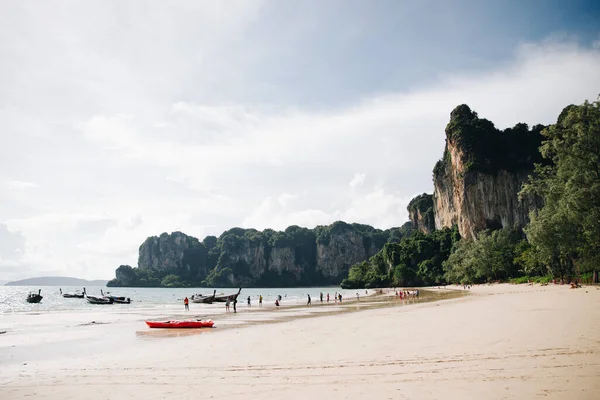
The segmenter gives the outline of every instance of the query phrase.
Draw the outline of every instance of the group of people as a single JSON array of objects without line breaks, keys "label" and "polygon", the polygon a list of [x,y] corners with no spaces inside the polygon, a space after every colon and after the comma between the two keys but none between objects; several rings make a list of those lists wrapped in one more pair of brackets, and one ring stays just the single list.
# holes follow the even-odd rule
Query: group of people
[{"label": "group of people", "polygon": [[[228,298],[225,303],[226,313],[232,312],[230,310],[231,303],[233,303],[233,312],[237,314],[237,297],[232,297],[234,299]],[[328,292],[325,296],[323,292],[320,292],[319,298],[321,303],[323,303],[325,298],[327,303],[331,302],[330,301],[330,295]],[[342,294],[335,292],[334,297],[335,304],[336,302],[342,303]],[[184,297],[184,306],[186,311],[189,311],[189,301],[188,297]],[[275,306],[279,307],[282,300],[282,296],[278,295],[275,301]],[[310,306],[312,304],[312,300],[310,294],[307,294],[308,298],[307,302],[307,306]],[[259,307],[262,307],[263,301],[263,296],[259,294]],[[247,303],[248,307],[251,307],[251,296],[247,296]],[[359,300],[359,295],[357,292],[357,300]],[[418,289],[417,291],[417,298],[418,296]]]},{"label": "group of people", "polygon": [[402,300],[404,299],[408,299],[412,298],[415,299],[419,297],[419,290],[417,289],[413,291],[403,289],[399,290],[396,290],[395,295],[396,293],[396,297]]}]

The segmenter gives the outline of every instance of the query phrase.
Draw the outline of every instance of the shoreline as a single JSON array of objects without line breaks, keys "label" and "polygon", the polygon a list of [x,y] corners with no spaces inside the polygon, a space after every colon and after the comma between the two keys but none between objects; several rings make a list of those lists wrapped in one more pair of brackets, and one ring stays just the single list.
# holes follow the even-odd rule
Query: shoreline
[{"label": "shoreline", "polygon": [[[563,287],[498,284],[472,287],[468,294],[444,300],[414,303],[409,306],[364,308],[358,312],[314,313],[312,318],[279,319],[278,323],[232,324],[226,329],[211,329],[215,334],[138,335],[126,330],[138,323],[119,326],[120,335],[105,338],[97,343],[68,337],[71,333],[63,331],[64,346],[79,347],[77,352],[55,353],[22,363],[3,363],[0,372],[0,397],[9,400],[37,394],[50,399],[79,398],[87,386],[94,389],[85,393],[86,398],[195,398],[200,391],[203,396],[239,400],[256,397],[266,400],[285,398],[346,398],[493,399],[552,398],[595,399],[600,387],[600,310],[595,306],[600,300],[600,287],[589,287],[573,290]],[[89,332],[111,332],[110,325],[80,327]],[[431,293],[462,292],[453,288],[427,288]],[[249,312],[243,317],[251,319],[261,314]],[[276,311],[264,314],[285,314]],[[348,302],[347,308],[357,308]],[[290,315],[299,311],[290,309]]]}]

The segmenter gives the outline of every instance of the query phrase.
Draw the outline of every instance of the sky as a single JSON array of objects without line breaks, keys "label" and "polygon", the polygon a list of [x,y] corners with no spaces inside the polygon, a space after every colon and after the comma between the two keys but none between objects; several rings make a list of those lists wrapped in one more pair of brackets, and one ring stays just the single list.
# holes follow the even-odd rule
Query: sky
[{"label": "sky", "polygon": [[285,229],[290,224],[311,227],[340,220],[364,223],[383,229],[402,225],[408,218],[406,206],[415,195],[433,191],[432,169],[444,149],[444,129],[452,109],[463,102],[502,129],[520,122],[551,124],[566,105],[596,99],[600,91],[600,2],[579,0],[433,1],[360,0],[246,1],[28,1],[0,1],[0,280],[56,275],[110,280],[119,264],[137,265],[138,247],[147,237],[177,230],[199,238],[219,234],[232,227]]}]

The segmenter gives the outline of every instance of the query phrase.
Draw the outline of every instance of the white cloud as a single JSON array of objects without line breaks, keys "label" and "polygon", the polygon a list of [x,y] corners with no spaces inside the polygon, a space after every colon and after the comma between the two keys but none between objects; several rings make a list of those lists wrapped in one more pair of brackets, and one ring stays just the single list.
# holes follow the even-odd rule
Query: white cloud
[{"label": "white cloud", "polygon": [[364,184],[366,176],[366,174],[362,173],[356,173],[351,181],[350,180],[349,186],[352,188],[356,188],[361,186]]}]

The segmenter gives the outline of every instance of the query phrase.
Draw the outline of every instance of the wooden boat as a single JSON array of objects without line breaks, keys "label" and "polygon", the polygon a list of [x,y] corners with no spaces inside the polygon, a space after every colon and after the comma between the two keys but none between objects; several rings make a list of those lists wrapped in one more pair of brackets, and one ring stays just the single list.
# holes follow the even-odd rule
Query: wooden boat
[{"label": "wooden boat", "polygon": [[103,297],[103,298],[108,299],[113,299],[111,300],[115,303],[122,304],[130,304],[131,302],[130,298],[121,296],[111,296],[109,291],[106,296],[101,289],[101,293]]},{"label": "wooden boat", "polygon": [[219,302],[226,302],[227,300],[232,301],[234,301],[238,297],[241,292],[242,288],[239,288],[239,290],[237,294],[227,295],[223,295],[215,296],[214,300],[212,301]]},{"label": "wooden boat", "polygon": [[85,296],[86,291],[84,287],[83,290],[83,292],[78,291],[78,290],[74,293],[64,293],[63,294],[62,289],[59,289],[61,295],[65,298],[84,298]]},{"label": "wooden boat", "polygon": [[88,296],[86,293],[86,300],[91,304],[97,304],[102,305],[109,304],[113,304],[113,299],[109,298],[102,297]]},{"label": "wooden boat", "polygon": [[214,323],[212,320],[173,320],[169,321],[145,321],[148,327],[153,328],[208,328],[213,327]]},{"label": "wooden boat", "polygon": [[41,290],[40,288],[37,294],[36,294],[32,292],[29,293],[26,299],[27,302],[30,303],[40,303],[43,298],[43,296],[41,296]]},{"label": "wooden boat", "polygon": [[194,303],[199,303],[212,304],[215,299],[216,294],[216,290],[214,290],[214,292],[212,296],[195,295],[194,295],[189,299]]}]

